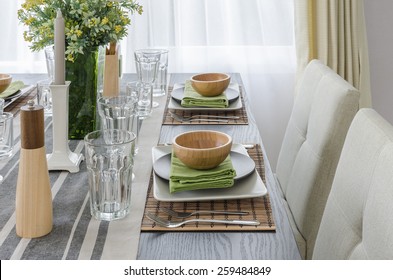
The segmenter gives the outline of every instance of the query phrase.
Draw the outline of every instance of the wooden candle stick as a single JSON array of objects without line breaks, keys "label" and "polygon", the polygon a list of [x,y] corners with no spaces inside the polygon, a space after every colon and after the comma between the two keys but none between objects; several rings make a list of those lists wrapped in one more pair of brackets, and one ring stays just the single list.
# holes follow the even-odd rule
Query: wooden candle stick
[{"label": "wooden candle stick", "polygon": [[106,49],[104,72],[103,97],[114,97],[119,95],[119,57],[119,48],[116,42],[111,42],[109,48]]}]

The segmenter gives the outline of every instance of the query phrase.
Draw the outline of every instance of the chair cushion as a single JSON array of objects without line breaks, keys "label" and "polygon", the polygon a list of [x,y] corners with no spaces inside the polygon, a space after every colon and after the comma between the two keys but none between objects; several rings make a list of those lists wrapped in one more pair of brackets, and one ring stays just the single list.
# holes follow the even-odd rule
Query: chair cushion
[{"label": "chair cushion", "polygon": [[307,249],[304,258],[311,258],[313,249],[321,218],[332,183],[338,161],[348,128],[359,107],[359,92],[351,85],[329,68],[317,60],[312,60],[306,68],[298,92],[279,155],[276,171],[282,190],[284,198],[290,210],[298,230],[304,238],[307,244]]},{"label": "chair cushion", "polygon": [[286,200],[285,199],[281,189],[280,184],[277,178],[276,173],[275,176],[276,186],[278,186],[278,193],[280,198],[282,198],[282,202],[287,215],[288,219],[290,225],[300,254],[303,258],[306,254],[306,242],[304,238],[297,228],[297,226],[294,220],[293,215]]},{"label": "chair cushion", "polygon": [[372,109],[362,109],[356,116],[348,133],[328,200],[319,231],[313,255],[313,259],[393,259],[393,127]]}]

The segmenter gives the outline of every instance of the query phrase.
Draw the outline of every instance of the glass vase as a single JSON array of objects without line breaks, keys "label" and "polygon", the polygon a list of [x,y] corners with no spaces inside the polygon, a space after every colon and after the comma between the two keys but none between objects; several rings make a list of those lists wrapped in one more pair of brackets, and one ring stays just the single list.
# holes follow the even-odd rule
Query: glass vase
[{"label": "glass vase", "polygon": [[97,102],[97,75],[98,71],[97,67],[98,49],[94,49],[78,55],[74,62],[66,61],[66,80],[71,82],[69,92],[69,132],[68,130],[69,139],[83,139],[85,135],[92,131],[96,130],[97,122],[96,106]]}]

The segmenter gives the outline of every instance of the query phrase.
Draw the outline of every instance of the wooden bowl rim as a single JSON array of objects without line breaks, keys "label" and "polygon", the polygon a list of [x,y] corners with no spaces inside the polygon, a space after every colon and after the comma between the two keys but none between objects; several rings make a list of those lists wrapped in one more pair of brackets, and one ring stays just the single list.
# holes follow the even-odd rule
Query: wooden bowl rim
[{"label": "wooden bowl rim", "polygon": [[[207,151],[216,149],[224,147],[232,143],[232,137],[229,135],[225,133],[219,131],[205,130],[196,130],[194,131],[190,131],[182,133],[174,137],[173,142],[172,140],[173,145],[176,145],[181,148],[186,150],[203,151]],[[215,147],[209,148],[199,148],[201,149],[196,148],[192,148],[186,147],[181,145],[176,142],[178,138],[187,134],[200,133],[202,132],[205,133],[207,132],[210,133],[214,132],[216,134],[220,134],[226,137],[227,137],[228,141],[223,144],[223,145]]]},{"label": "wooden bowl rim", "polygon": [[[212,72],[210,73],[202,73],[194,75],[191,77],[191,81],[199,83],[205,83],[218,82],[225,81],[229,79],[230,79],[230,75],[229,75],[225,73]],[[207,76],[209,75],[221,75],[226,76],[221,79],[211,80],[203,80],[195,79],[201,76]]]},{"label": "wooden bowl rim", "polygon": [[6,74],[0,73],[0,79],[1,81],[10,79],[11,78],[13,77],[9,74]]}]

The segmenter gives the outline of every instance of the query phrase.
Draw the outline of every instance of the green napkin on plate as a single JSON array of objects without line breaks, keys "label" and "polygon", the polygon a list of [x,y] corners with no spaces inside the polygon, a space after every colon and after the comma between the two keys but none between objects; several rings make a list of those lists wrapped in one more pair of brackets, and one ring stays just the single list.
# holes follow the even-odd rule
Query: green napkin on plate
[{"label": "green napkin on plate", "polygon": [[169,183],[170,193],[202,189],[223,188],[230,187],[234,185],[234,179],[236,176],[236,172],[233,167],[230,155],[218,166],[215,168],[207,170],[198,170],[190,168],[186,166],[177,158],[172,151],[170,178]]},{"label": "green napkin on plate", "polygon": [[24,87],[24,83],[21,81],[15,81],[10,84],[10,85],[5,91],[0,94],[0,98],[5,98],[10,96],[14,94],[18,91]]},{"label": "green napkin on plate", "polygon": [[186,107],[198,107],[221,108],[227,108],[229,105],[228,99],[224,93],[220,95],[213,97],[206,97],[201,95],[194,90],[191,84],[191,81],[187,80],[185,84],[184,95],[181,102],[181,106]]}]

